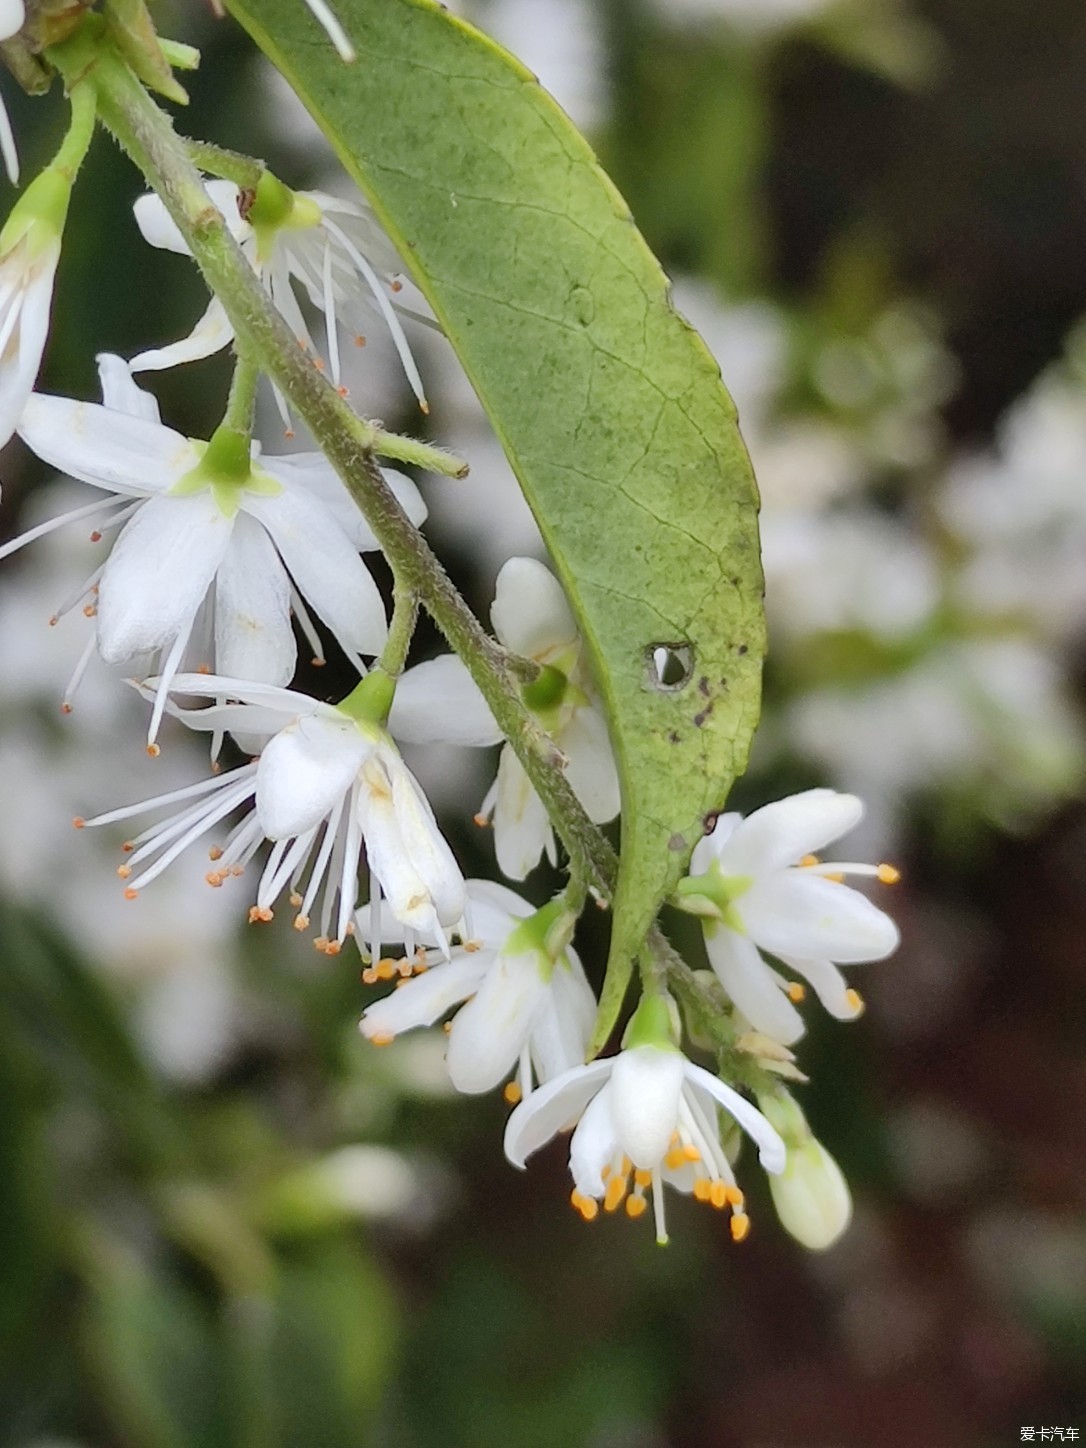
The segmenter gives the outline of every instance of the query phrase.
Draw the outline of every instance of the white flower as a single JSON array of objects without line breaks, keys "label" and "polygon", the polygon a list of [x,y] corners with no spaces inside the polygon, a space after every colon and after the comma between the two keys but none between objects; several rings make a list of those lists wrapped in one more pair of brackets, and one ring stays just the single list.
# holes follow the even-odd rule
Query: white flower
[{"label": "white flower", "polygon": [[[0,548],[0,559],[68,521],[93,520],[96,540],[111,529],[121,529],[106,559],[56,614],[89,599],[85,612],[97,615],[97,650],[108,663],[129,664],[142,657],[160,655],[162,691],[151,720],[150,741],[155,739],[167,688],[191,644],[203,654],[195,661],[230,677],[284,685],[293,674],[297,654],[291,608],[319,654],[320,648],[302,600],[309,603],[360,670],[361,656],[379,653],[387,634],[384,604],[360,553],[378,545],[339,479],[320,454],[232,459],[234,470],[223,467],[215,445],[193,441],[159,424],[154,400],[134,386],[120,358],[100,359],[104,406],[35,393],[18,423],[21,436],[40,457],[60,470],[105,492],[105,498],[37,526]],[[390,474],[387,478],[415,522],[425,517],[425,507],[409,478]]]},{"label": "white flower", "polygon": [[766,1117],[780,1133],[787,1149],[787,1159],[783,1173],[770,1177],[770,1189],[779,1219],[788,1232],[810,1251],[822,1251],[833,1245],[843,1234],[851,1221],[852,1202],[847,1183],[836,1161],[811,1132],[803,1112],[788,1092],[780,1088],[773,1096],[759,1097],[759,1103]]},{"label": "white flower", "polygon": [[[322,895],[318,947],[335,954],[351,928],[363,847],[371,875],[371,899],[382,889],[394,917],[406,927],[445,942],[445,930],[461,921],[465,905],[464,880],[424,796],[369,701],[388,684],[387,677],[374,672],[341,705],[329,705],[289,690],[211,675],[180,675],[172,682],[172,693],[242,701],[188,710],[170,705],[170,712],[193,728],[268,740],[258,759],[221,775],[147,801],[76,822],[79,827],[101,826],[173,805],[182,807],[126,844],[127,861],[119,870],[130,899],[163,872],[180,853],[238,808],[253,804],[211,856],[215,866],[206,879],[215,886],[240,873],[266,841],[274,843],[258,883],[250,920],[270,920],[274,903],[289,886],[292,904],[300,908],[294,927],[306,930],[318,895]],[[154,693],[157,680],[144,687]]]},{"label": "white flower", "polygon": [[895,923],[862,895],[840,882],[845,874],[873,876],[888,884],[899,878],[892,866],[818,862],[813,854],[858,824],[864,809],[859,798],[827,789],[812,789],[763,807],[745,819],[736,813],[721,816],[712,834],[699,841],[691,860],[691,874],[679,884],[678,903],[703,918],[709,961],[731,999],[756,1030],[781,1043],[792,1044],[803,1032],[804,1024],[791,999],[802,999],[803,988],[784,979],[761,955],[764,950],[809,982],[827,1009],[841,1020],[857,1016],[863,1008],[859,995],[847,987],[837,965],[882,959],[894,951],[900,939]]},{"label": "white flower", "polygon": [[[422,381],[390,296],[403,288],[399,264],[394,251],[368,207],[318,191],[293,191],[266,171],[244,216],[240,212],[243,197],[235,183],[213,180],[206,183],[210,195],[298,341],[315,356],[316,350],[293,288],[298,282],[311,303],[325,314],[329,371],[334,385],[340,386],[339,325],[349,327],[356,341],[364,341],[351,320],[359,307],[375,305],[390,332],[406,375],[424,413],[429,410]],[[219,300],[213,299],[191,335],[178,343],[139,354],[130,362],[134,371],[159,370],[211,355],[232,341],[233,329]],[[154,246],[189,256],[188,246],[156,193],[141,196],[134,205],[135,218],[146,241]]]},{"label": "white flower", "polygon": [[[399,973],[422,972],[400,982],[392,994],[365,1009],[359,1029],[374,1044],[385,1045],[405,1030],[431,1026],[455,1007],[460,1007],[450,1025],[447,1058],[449,1075],[456,1089],[469,1094],[492,1090],[517,1067],[517,1079],[506,1084],[505,1098],[513,1104],[532,1092],[533,1076],[544,1083],[584,1060],[596,1012],[596,1001],[576,954],[566,943],[574,922],[559,899],[538,911],[511,890],[488,880],[467,881],[471,939],[453,950],[450,960],[435,964],[432,951],[415,952],[413,940],[404,941],[408,951]],[[362,974],[365,981],[391,978],[396,969],[392,960],[379,960],[381,927],[369,905],[356,915],[357,936],[372,941],[372,968]]]},{"label": "white flower", "polygon": [[[614,818],[620,807],[619,781],[605,716],[595,696],[577,626],[559,583],[544,565],[528,557],[509,559],[499,573],[491,616],[496,636],[508,649],[543,666],[540,677],[525,690],[525,699],[567,759],[568,780],[593,822],[602,823]],[[510,745],[501,750],[497,779],[484,800],[477,822],[482,823],[493,812],[497,861],[504,875],[522,881],[545,852],[553,863],[556,857],[553,832],[545,809]],[[392,725],[398,737],[414,743],[447,742],[490,743],[493,739],[460,739],[453,731],[456,723],[444,713],[416,710],[413,721],[399,720],[396,712],[408,703],[410,690],[393,701]],[[464,671],[464,665],[449,656],[448,671]]]},{"label": "white flower", "polygon": [[742,1209],[744,1201],[721,1143],[716,1107],[722,1106],[756,1142],[763,1167],[772,1174],[785,1169],[786,1149],[779,1135],[757,1108],[711,1073],[690,1062],[653,1022],[648,1032],[641,1031],[644,1016],[662,1004],[659,998],[644,998],[632,1020],[625,1047],[618,1055],[578,1066],[536,1089],[510,1116],[505,1135],[505,1151],[512,1164],[522,1168],[528,1155],[577,1120],[570,1145],[570,1169],[574,1180],[573,1205],[588,1220],[595,1218],[601,1198],[605,1210],[615,1211],[625,1198],[627,1215],[638,1217],[646,1210],[645,1189],[651,1185],[658,1242],[667,1241],[663,1189],[664,1182],[720,1208],[732,1207],[731,1235],[738,1241],[749,1231],[749,1220]]},{"label": "white flower", "polygon": [[[6,108],[0,95],[0,150],[11,185],[18,185],[19,165],[14,135]],[[18,34],[25,22],[25,0],[0,0],[0,41],[6,41]]]},{"label": "white flower", "polygon": [[0,233],[0,447],[11,438],[32,391],[40,366],[48,334],[54,282],[71,188],[70,174],[51,166],[36,177],[17,202]]}]

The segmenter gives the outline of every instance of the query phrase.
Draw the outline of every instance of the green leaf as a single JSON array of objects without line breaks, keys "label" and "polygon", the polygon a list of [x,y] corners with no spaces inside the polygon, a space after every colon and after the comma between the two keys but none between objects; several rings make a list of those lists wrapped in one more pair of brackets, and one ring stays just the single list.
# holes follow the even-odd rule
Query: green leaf
[{"label": "green leaf", "polygon": [[[671,304],[668,282],[582,136],[524,68],[485,37],[429,0],[335,0],[335,10],[359,53],[356,64],[344,65],[300,0],[230,0],[230,8],[295,88],[392,236],[458,353],[515,470],[581,623],[607,705],[623,783],[623,837],[603,1035],[616,1018],[630,967],[662,898],[682,872],[690,851],[744,765],[758,710],[764,636],[755,485],[730,401],[709,351]],[[661,687],[655,677],[654,649],[671,646],[688,666],[681,686]]]}]

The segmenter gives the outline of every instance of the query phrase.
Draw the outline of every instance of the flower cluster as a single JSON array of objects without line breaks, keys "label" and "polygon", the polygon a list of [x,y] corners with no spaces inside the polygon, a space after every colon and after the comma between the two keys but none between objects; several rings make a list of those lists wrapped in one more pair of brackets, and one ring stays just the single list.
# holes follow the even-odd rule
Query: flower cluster
[{"label": "flower cluster", "polygon": [[[0,559],[71,523],[88,527],[100,558],[90,575],[76,577],[48,623],[80,608],[90,627],[75,672],[59,690],[67,713],[94,658],[121,669],[147,710],[147,752],[155,759],[175,723],[209,737],[209,773],[149,798],[75,820],[78,829],[108,829],[137,820],[118,865],[124,897],[134,902],[198,841],[209,845],[208,886],[219,890],[252,873],[248,919],[266,923],[289,901],[295,927],[331,958],[355,941],[368,985],[395,980],[395,990],[365,1008],[360,1032],[376,1046],[444,1022],[447,1071],[454,1089],[471,1095],[502,1087],[511,1107],[504,1148],[514,1166],[567,1129],[573,1206],[588,1221],[604,1212],[653,1213],[658,1241],[667,1241],[665,1187],[726,1212],[736,1242],[751,1228],[735,1166],[743,1134],[754,1142],[783,1224],[810,1248],[826,1247],[843,1231],[851,1208],[844,1179],[781,1081],[797,1075],[789,1048],[803,1032],[804,981],[840,1020],[858,1016],[862,1002],[839,968],[889,956],[899,939],[893,922],[844,878],[897,879],[892,867],[819,860],[819,853],[860,821],[857,798],[817,788],[742,816],[724,814],[696,848],[671,903],[701,919],[714,985],[685,969],[688,1038],[697,1044],[714,1025],[715,1072],[683,1052],[683,1021],[661,974],[649,972],[617,1053],[589,1060],[598,1002],[572,942],[589,883],[571,868],[568,887],[540,906],[495,880],[467,879],[399,745],[500,746],[496,778],[474,819],[492,827],[498,870],[521,883],[546,859],[560,865],[555,828],[516,748],[502,734],[464,659],[449,653],[406,667],[418,601],[397,575],[393,616],[366,559],[381,543],[322,451],[268,454],[252,436],[259,367],[238,343],[225,303],[215,295],[189,337],[124,358],[99,356],[100,403],[35,392],[71,188],[95,128],[95,95],[80,81],[71,88],[72,128],[55,161],[23,192],[0,235],[0,442],[16,434],[43,462],[92,489],[87,501],[5,542]],[[383,319],[422,410],[427,398],[401,319],[399,262],[364,203],[294,190],[264,169],[252,188],[220,176],[207,182],[208,196],[301,349],[343,396],[340,328],[359,339],[363,308]],[[510,557],[499,570],[490,620],[498,643],[518,660],[522,705],[550,739],[589,821],[604,825],[620,814],[621,781],[589,652],[560,581],[536,558]],[[173,431],[134,376],[191,363],[234,344],[238,357],[226,413],[207,439]],[[296,689],[299,636],[319,664],[331,640],[357,682],[333,703]],[[135,222],[149,244],[189,256],[187,235],[156,193],[136,201]],[[406,526],[421,529],[428,509],[414,480],[383,471]],[[322,0],[307,2],[346,61],[351,42]],[[314,311],[324,316],[323,349],[309,330]],[[289,430],[288,399],[272,389]]]}]

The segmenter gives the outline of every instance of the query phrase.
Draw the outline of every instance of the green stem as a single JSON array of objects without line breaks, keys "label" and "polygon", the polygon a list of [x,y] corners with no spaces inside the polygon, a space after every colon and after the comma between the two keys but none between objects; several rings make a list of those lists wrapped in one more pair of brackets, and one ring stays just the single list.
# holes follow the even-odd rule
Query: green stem
[{"label": "green stem", "polygon": [[247,444],[252,435],[257,388],[262,369],[247,348],[239,346],[226,409],[221,425],[245,437]]},{"label": "green stem", "polygon": [[403,589],[398,586],[394,589],[393,611],[386,643],[377,666],[395,680],[402,673],[417,621],[418,605],[418,596],[412,589]]},{"label": "green stem", "polygon": [[265,173],[265,165],[263,161],[248,156],[204,141],[187,140],[185,144],[190,159],[198,169],[211,175],[231,181],[244,189],[256,189]]},{"label": "green stem", "polygon": [[68,130],[51,164],[52,169],[61,171],[69,180],[73,180],[83,162],[94,134],[97,112],[97,99],[94,86],[86,81],[78,80],[71,86],[69,97],[71,116]]}]

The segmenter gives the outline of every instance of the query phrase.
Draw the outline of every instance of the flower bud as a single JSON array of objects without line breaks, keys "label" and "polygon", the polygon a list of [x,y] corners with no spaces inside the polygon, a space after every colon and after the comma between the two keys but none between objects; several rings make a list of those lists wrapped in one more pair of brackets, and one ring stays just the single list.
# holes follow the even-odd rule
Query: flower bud
[{"label": "flower bud", "polygon": [[825,1250],[838,1240],[849,1224],[852,1210],[851,1196],[845,1179],[835,1160],[815,1137],[809,1135],[801,1145],[789,1147],[785,1169],[779,1176],[770,1177],[770,1189],[778,1216],[785,1229],[804,1246],[813,1251]]}]

